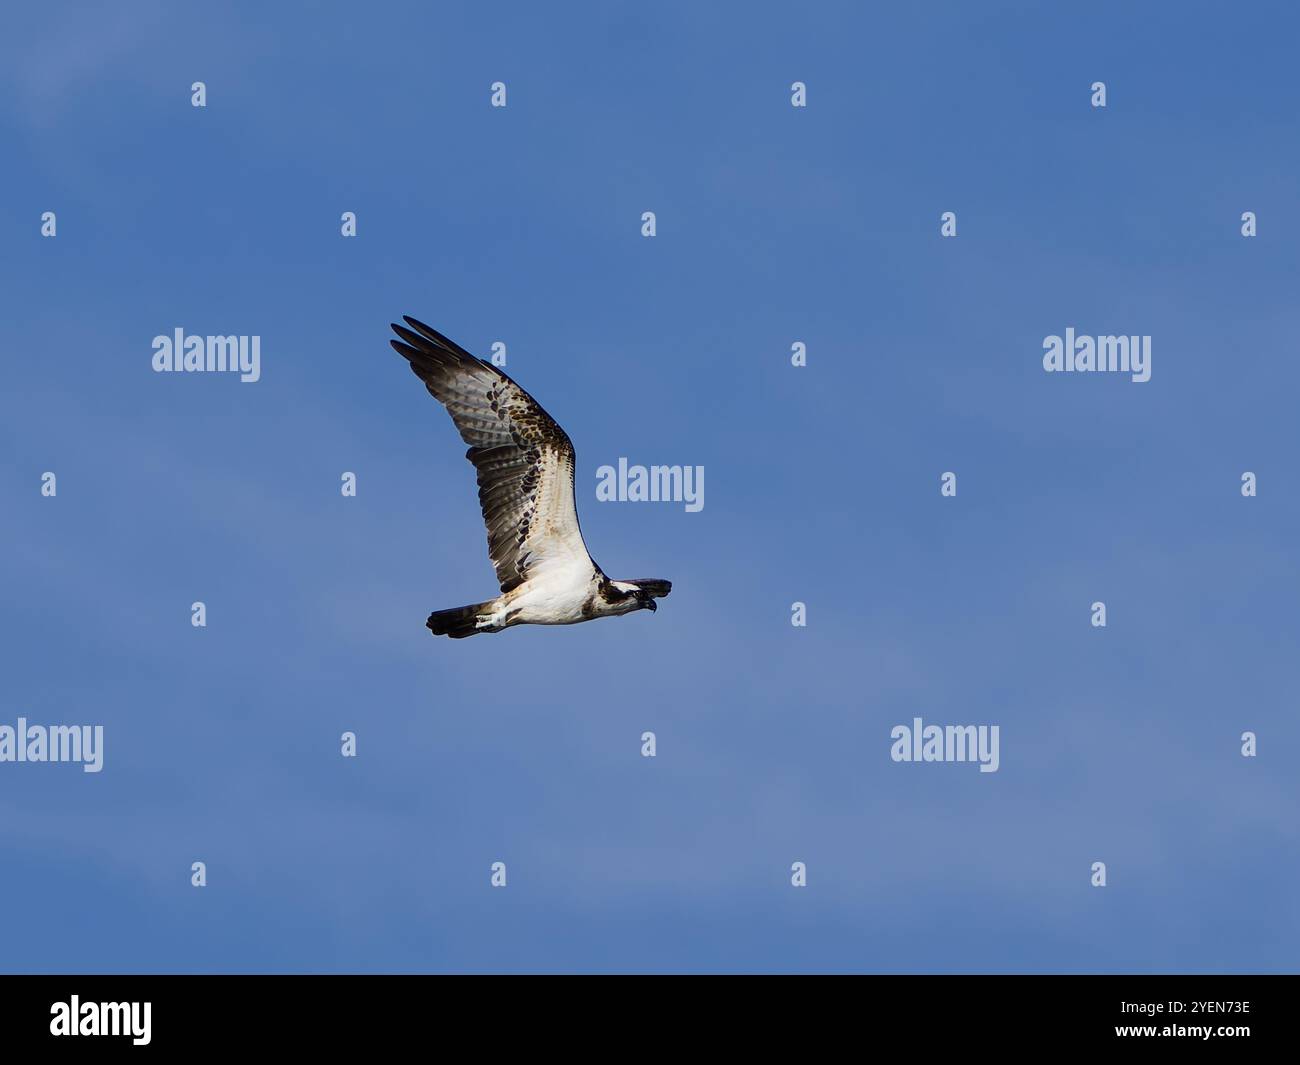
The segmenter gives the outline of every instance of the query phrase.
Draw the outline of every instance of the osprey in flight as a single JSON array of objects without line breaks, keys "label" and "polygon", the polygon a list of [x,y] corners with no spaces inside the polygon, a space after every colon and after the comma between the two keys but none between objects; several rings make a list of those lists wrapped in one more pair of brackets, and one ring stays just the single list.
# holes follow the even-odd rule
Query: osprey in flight
[{"label": "osprey in flight", "polygon": [[476,467],[480,502],[488,534],[488,546],[502,594],[486,602],[431,613],[426,624],[433,634],[460,638],[522,624],[569,624],[646,609],[657,610],[655,599],[669,594],[671,582],[657,579],[610,580],[591,559],[580,532],[574,493],[575,452],[567,434],[524,390],[492,364],[475,357],[425,324],[405,316],[408,327],[391,325],[399,339],[389,341],[431,393],[447,409],[469,449],[465,455]]}]

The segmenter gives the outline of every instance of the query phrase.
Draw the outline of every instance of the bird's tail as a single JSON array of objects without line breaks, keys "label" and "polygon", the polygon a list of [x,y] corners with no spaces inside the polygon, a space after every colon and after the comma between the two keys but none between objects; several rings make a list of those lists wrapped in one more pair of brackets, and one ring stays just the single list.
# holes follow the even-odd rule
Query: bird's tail
[{"label": "bird's tail", "polygon": [[491,613],[496,605],[495,600],[461,607],[431,612],[425,624],[434,635],[445,635],[455,639],[471,636],[479,632],[496,630],[479,627],[479,621]]}]

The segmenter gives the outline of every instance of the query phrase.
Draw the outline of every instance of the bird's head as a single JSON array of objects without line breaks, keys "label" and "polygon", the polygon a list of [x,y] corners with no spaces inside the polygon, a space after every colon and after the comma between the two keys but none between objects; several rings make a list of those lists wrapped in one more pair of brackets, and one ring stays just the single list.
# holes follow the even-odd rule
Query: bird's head
[{"label": "bird's head", "polygon": [[608,581],[603,595],[613,608],[620,614],[642,609],[657,610],[653,594],[634,583],[621,581]]}]

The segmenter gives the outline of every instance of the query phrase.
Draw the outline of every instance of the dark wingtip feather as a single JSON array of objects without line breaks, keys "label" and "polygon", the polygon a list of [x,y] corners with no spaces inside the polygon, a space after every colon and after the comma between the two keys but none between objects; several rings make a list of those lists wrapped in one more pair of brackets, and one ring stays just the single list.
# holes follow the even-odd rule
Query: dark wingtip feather
[{"label": "dark wingtip feather", "polygon": [[420,364],[427,364],[430,359],[429,355],[399,340],[390,339],[390,344],[394,350],[410,363],[413,369],[417,369]]},{"label": "dark wingtip feather", "polygon": [[469,354],[458,345],[426,324],[408,315],[404,315],[403,320],[427,341],[450,352],[457,354]]},{"label": "dark wingtip feather", "polygon": [[392,328],[397,335],[411,347],[416,350],[430,351],[431,349],[436,351],[428,341],[420,335],[397,324],[392,324]]}]

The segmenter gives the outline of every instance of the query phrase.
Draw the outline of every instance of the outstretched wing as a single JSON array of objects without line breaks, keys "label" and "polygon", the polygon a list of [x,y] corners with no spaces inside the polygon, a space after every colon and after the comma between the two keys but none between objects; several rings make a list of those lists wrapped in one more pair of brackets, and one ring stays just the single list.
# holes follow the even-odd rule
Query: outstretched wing
[{"label": "outstretched wing", "polygon": [[393,323],[392,328],[401,339],[390,341],[435,398],[446,407],[468,447],[467,456],[477,470],[480,502],[488,534],[489,553],[503,594],[513,590],[542,568],[584,564],[596,570],[581,536],[574,497],[574,450],[568,436],[531,396],[491,363],[478,359],[422,322],[403,316],[410,329]]}]

